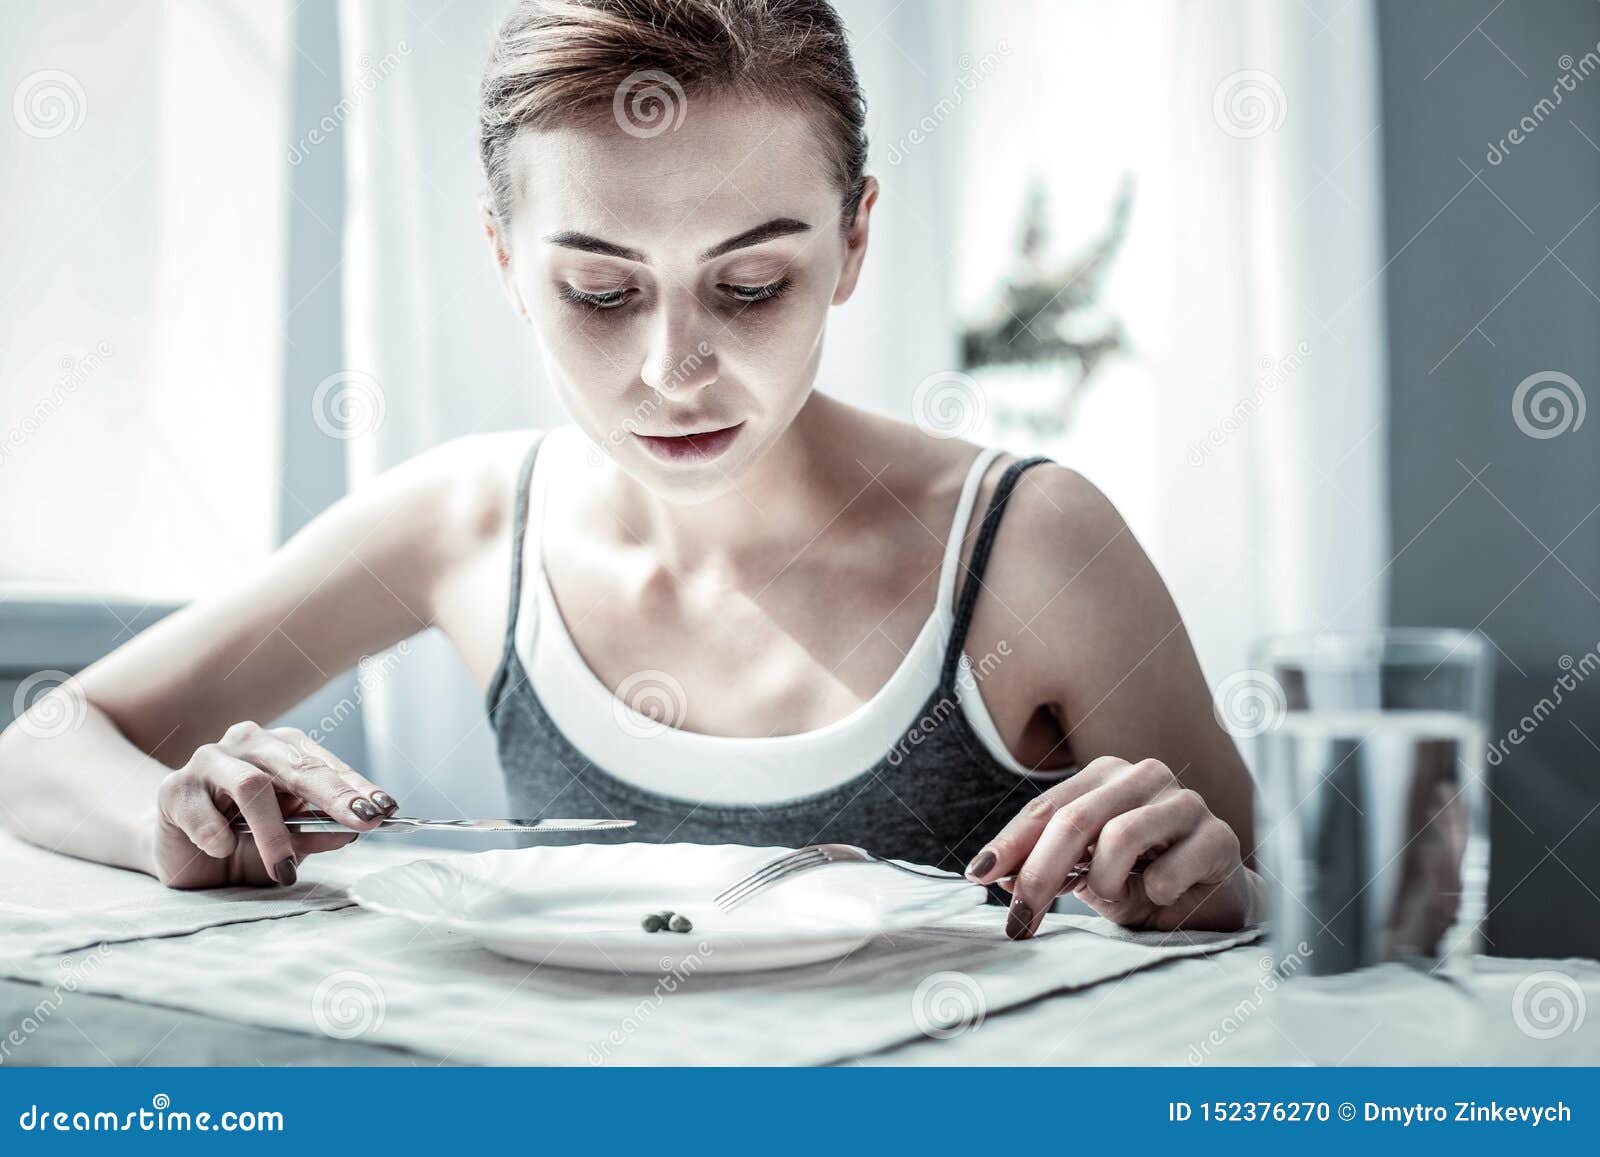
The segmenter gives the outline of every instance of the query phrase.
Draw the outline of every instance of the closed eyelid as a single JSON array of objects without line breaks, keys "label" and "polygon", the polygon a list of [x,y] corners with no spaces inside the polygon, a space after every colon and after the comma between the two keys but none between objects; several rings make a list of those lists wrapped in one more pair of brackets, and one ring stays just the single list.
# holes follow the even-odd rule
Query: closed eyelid
[{"label": "closed eyelid", "polygon": [[792,269],[791,262],[774,262],[768,267],[751,267],[737,268],[720,271],[716,277],[717,283],[743,285],[759,285],[774,282],[790,274]]},{"label": "closed eyelid", "polygon": [[622,292],[632,287],[627,280],[586,278],[578,276],[563,279],[564,283],[581,292],[593,295],[609,295]]}]

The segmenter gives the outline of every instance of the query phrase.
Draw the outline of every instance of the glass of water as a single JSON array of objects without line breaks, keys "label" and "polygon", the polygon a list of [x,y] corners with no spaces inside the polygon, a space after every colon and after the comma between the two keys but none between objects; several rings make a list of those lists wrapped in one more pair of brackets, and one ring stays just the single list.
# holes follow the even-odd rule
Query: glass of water
[{"label": "glass of water", "polygon": [[1480,949],[1488,860],[1485,782],[1492,656],[1487,639],[1476,632],[1391,628],[1367,634],[1326,634],[1267,638],[1256,647],[1250,687],[1263,806],[1258,835],[1271,898],[1272,947],[1280,968],[1312,975],[1335,975],[1396,960],[1431,968],[1458,965]]}]

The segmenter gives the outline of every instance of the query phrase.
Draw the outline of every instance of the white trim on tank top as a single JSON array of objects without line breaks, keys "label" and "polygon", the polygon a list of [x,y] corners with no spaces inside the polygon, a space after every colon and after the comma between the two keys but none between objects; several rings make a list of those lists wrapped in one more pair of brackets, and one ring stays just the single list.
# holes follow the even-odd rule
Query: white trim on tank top
[{"label": "white trim on tank top", "polygon": [[[587,440],[574,425],[547,433],[535,462],[530,487],[524,547],[525,566],[514,645],[537,696],[556,727],[587,758],[621,781],[660,795],[708,805],[772,805],[827,790],[852,779],[883,759],[904,737],[937,686],[946,643],[953,623],[956,576],[961,548],[984,474],[1001,451],[991,448],[980,453],[965,480],[946,546],[935,607],[901,662],[879,691],[842,719],[807,732],[766,737],[728,737],[685,731],[644,715],[615,695],[583,660],[561,616],[542,561],[542,524],[550,471],[582,468],[581,462],[562,463],[561,453],[588,453]],[[1022,765],[1006,747],[984,703],[967,654],[962,653],[958,703],[974,731],[995,760],[1018,775],[1050,782],[1064,777],[1070,769],[1039,772]],[[640,672],[630,677],[632,702],[658,705],[667,719],[684,711],[681,689],[664,672]]]}]

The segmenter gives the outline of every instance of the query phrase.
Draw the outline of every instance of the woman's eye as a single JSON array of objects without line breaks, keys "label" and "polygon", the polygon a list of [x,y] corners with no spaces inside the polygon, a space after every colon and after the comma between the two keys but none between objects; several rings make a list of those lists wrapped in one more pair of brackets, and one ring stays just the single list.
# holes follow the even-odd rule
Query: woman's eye
[{"label": "woman's eye", "polygon": [[600,293],[591,293],[579,290],[568,283],[562,282],[558,289],[559,296],[564,300],[574,305],[602,309],[614,309],[621,305],[629,292],[626,288]]},{"label": "woman's eye", "polygon": [[726,284],[721,287],[739,302],[751,303],[774,299],[780,296],[789,288],[791,281],[787,276],[769,284],[752,286],[748,285]]}]

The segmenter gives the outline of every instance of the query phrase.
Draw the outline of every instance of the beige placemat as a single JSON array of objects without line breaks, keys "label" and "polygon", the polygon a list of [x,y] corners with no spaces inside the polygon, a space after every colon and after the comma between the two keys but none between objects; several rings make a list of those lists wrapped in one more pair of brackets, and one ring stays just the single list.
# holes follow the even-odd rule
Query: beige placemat
[{"label": "beige placemat", "polygon": [[179,935],[226,923],[274,919],[315,910],[349,906],[344,889],[363,874],[392,864],[452,853],[418,845],[407,846],[398,839],[367,840],[336,851],[310,857],[301,866],[299,883],[289,888],[242,887],[199,891],[180,891],[167,888],[148,875],[70,857],[30,844],[0,829],[0,960],[144,938]]},{"label": "beige placemat", "polygon": [[842,960],[764,973],[718,974],[687,971],[632,976],[534,965],[498,956],[460,934],[425,931],[402,920],[354,908],[307,912],[280,921],[219,924],[188,935],[121,943],[62,955],[0,961],[5,972],[47,982],[71,975],[77,987],[256,1024],[404,1047],[435,1059],[509,1065],[798,1065],[837,1062],[910,1040],[970,1031],[980,1019],[1058,991],[1089,988],[1174,959],[1224,951],[1259,935],[1129,933],[1092,917],[1049,915],[1038,938],[1016,944],[1003,937],[1004,910],[989,906],[934,928],[876,938]]}]

